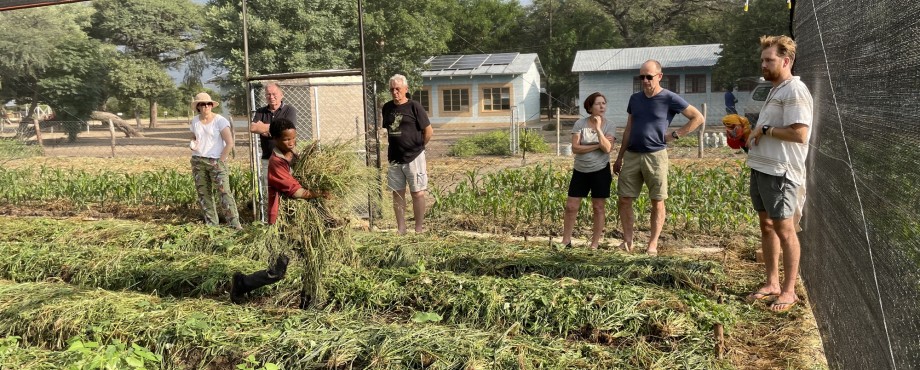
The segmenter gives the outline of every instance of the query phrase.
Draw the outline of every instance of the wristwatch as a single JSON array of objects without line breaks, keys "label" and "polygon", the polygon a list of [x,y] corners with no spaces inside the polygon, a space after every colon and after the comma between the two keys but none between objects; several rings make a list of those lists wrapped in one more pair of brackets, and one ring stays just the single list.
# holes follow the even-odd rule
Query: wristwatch
[{"label": "wristwatch", "polygon": [[765,135],[766,135],[768,131],[771,127],[770,125],[763,125],[762,128],[762,134]]},{"label": "wristwatch", "polygon": [[677,131],[676,130],[672,132],[671,136],[675,139],[679,139],[679,136]]}]

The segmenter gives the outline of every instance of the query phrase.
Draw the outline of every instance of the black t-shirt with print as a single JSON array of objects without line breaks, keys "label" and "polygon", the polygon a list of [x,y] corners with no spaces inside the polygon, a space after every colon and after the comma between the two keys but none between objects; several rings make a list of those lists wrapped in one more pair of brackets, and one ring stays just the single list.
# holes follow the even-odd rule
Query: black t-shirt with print
[{"label": "black t-shirt with print", "polygon": [[383,126],[388,132],[388,161],[404,164],[412,162],[425,148],[423,131],[431,125],[426,111],[418,102],[411,100],[399,106],[392,101],[385,103],[382,109]]},{"label": "black t-shirt with print", "polygon": [[[252,120],[252,122],[262,121],[260,122],[271,124],[274,119],[280,118],[284,118],[294,123],[297,128],[297,111],[293,106],[282,102],[281,106],[274,112],[271,112],[267,106],[257,109]],[[260,158],[266,160],[271,157],[274,146],[273,140],[270,136],[260,135],[260,143],[262,154]]]}]

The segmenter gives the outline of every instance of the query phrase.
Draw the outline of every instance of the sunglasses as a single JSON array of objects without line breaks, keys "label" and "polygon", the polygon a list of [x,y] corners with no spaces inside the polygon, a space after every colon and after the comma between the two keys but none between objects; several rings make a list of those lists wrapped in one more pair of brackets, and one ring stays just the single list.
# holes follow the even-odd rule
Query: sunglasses
[{"label": "sunglasses", "polygon": [[644,79],[649,81],[654,80],[652,79],[658,75],[659,74],[649,75],[643,75],[641,74],[638,76],[640,80],[644,78]]},{"label": "sunglasses", "polygon": [[208,102],[204,103],[199,103],[198,102],[197,107],[208,106],[213,106],[213,103],[211,102]]}]

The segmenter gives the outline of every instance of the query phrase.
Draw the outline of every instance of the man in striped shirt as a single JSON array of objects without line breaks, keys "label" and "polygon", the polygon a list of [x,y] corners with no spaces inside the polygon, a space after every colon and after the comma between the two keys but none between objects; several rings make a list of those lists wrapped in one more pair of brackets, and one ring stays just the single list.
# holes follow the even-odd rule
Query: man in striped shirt
[{"label": "man in striped shirt", "polygon": [[[746,298],[750,301],[765,299],[775,299],[769,308],[775,312],[785,312],[792,308],[799,300],[795,292],[800,253],[800,246],[797,233],[805,198],[806,170],[805,165],[812,127],[813,99],[807,87],[792,71],[796,50],[796,43],[788,36],[764,36],[760,39],[763,77],[773,85],[759,116],[758,125],[751,134],[747,164],[751,169],[750,193],[754,208],[758,211],[761,231],[761,241],[766,270],[766,283]],[[780,285],[778,266],[781,249],[785,278]]]}]

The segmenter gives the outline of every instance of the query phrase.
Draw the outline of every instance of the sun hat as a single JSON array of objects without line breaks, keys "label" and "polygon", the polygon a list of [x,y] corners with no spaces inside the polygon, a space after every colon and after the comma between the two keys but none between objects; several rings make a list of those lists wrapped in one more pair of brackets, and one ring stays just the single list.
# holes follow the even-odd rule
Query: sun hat
[{"label": "sun hat", "polygon": [[204,92],[196,94],[191,102],[190,107],[193,112],[197,112],[197,104],[202,103],[213,103],[213,107],[219,106],[219,102],[215,101],[211,99],[210,95]]}]

